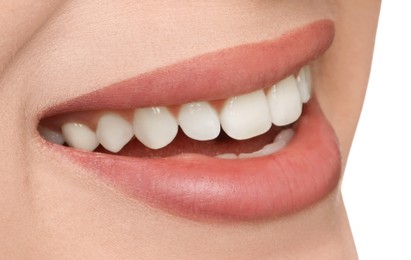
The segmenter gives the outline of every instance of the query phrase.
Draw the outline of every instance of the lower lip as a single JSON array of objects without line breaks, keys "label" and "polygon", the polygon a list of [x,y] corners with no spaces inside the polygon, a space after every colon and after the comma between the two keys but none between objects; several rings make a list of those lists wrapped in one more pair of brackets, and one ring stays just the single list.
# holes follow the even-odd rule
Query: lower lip
[{"label": "lower lip", "polygon": [[310,103],[306,104],[304,113],[295,127],[296,133],[290,143],[282,150],[269,156],[257,158],[234,160],[219,159],[196,154],[189,154],[166,158],[135,158],[96,153],[85,152],[60,146],[53,145],[52,149],[57,151],[83,167],[86,171],[98,176],[104,181],[122,191],[128,196],[178,216],[195,219],[250,220],[277,217],[304,209],[326,197],[338,184],[341,172],[340,155],[334,132],[323,115],[317,102],[314,98]]}]

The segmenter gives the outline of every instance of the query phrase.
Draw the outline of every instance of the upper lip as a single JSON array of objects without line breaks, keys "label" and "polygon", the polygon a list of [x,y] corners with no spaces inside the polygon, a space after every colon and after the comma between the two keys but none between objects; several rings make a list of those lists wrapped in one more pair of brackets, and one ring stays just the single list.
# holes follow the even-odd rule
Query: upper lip
[{"label": "upper lip", "polygon": [[[209,216],[221,218],[249,219],[279,215],[303,208],[319,200],[329,193],[338,184],[340,167],[338,150],[332,130],[323,117],[314,99],[297,128],[295,139],[278,154],[236,162],[199,156],[178,157],[155,159],[145,158],[132,158],[78,151],[55,145],[47,144],[54,151],[82,165],[85,169],[103,177],[133,196],[142,199],[180,215]],[[204,55],[150,72],[109,86],[55,106],[40,113],[39,118],[74,111],[124,109],[161,105],[174,105],[193,101],[222,99],[269,86],[294,72],[319,56],[330,46],[334,35],[334,23],[329,20],[320,20],[284,35],[279,39],[235,47]],[[319,165],[325,156],[329,156],[323,166]]]},{"label": "upper lip", "polygon": [[274,40],[269,40],[262,42],[242,45],[206,54],[172,65],[163,67],[114,84],[54,106],[43,111],[39,114],[40,118],[68,112],[105,109],[130,109],[142,107],[161,105],[176,105],[194,101],[216,100],[249,92],[270,86],[318,57],[331,45],[334,35],[334,23],[329,20],[320,20],[301,28],[296,29]]}]

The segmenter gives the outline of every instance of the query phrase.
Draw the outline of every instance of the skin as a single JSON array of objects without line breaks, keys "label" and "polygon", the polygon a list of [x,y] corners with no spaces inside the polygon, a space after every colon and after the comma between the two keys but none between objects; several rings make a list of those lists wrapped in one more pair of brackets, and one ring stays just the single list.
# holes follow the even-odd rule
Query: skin
[{"label": "skin", "polygon": [[339,187],[323,200],[309,208],[297,213],[273,220],[239,223],[216,223],[198,222],[170,215],[128,198],[84,174],[73,165],[65,165],[48,157],[47,152],[40,149],[36,140],[36,114],[44,108],[81,95],[135,75],[200,54],[245,43],[275,38],[291,29],[320,18],[333,19],[336,25],[336,37],[330,50],[313,64],[315,91],[325,114],[335,130],[340,143],[343,165],[345,165],[362,106],[368,79],[380,4],[378,0],[251,1],[239,0],[209,1],[133,1],[117,1],[3,0],[0,4],[0,98],[1,123],[0,127],[1,157],[0,172],[0,255],[6,259],[136,259],[313,259],[357,259],[356,253]]}]

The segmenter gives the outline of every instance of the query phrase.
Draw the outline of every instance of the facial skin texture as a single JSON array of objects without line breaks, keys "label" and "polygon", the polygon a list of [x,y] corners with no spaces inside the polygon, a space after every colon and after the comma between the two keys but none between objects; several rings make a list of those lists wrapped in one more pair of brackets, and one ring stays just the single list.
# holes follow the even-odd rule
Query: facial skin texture
[{"label": "facial skin texture", "polygon": [[356,259],[356,254],[339,187],[325,199],[306,210],[277,219],[252,222],[217,223],[199,222],[173,216],[128,198],[83,172],[74,165],[65,164],[38,145],[36,126],[36,114],[48,107],[144,72],[201,54],[242,44],[276,38],[285,32],[319,19],[335,20],[336,32],[334,43],[328,52],[313,64],[315,92],[324,112],[337,134],[340,143],[343,165],[346,161],[364,98],[370,67],[380,2],[375,0],[294,0],[248,1],[244,0],[202,1],[115,1],[3,0],[0,4],[0,98],[1,123],[0,128],[0,191],[0,255],[5,259],[246,259]]}]

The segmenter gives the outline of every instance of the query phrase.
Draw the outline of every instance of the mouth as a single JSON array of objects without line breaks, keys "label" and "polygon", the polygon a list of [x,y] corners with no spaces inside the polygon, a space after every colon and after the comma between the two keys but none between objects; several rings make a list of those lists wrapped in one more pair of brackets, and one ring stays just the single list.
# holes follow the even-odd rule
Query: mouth
[{"label": "mouth", "polygon": [[38,128],[43,145],[111,185],[133,198],[176,215],[189,218],[226,219],[248,220],[275,217],[299,211],[317,202],[329,194],[338,184],[340,177],[340,156],[335,134],[323,115],[314,95],[311,95],[311,72],[309,64],[323,54],[331,44],[334,32],[333,22],[326,20],[321,20],[286,34],[275,40],[239,46],[203,55],[120,82],[50,108],[40,114]]}]

